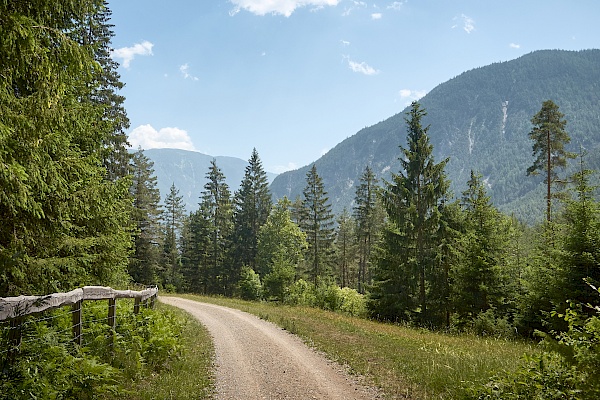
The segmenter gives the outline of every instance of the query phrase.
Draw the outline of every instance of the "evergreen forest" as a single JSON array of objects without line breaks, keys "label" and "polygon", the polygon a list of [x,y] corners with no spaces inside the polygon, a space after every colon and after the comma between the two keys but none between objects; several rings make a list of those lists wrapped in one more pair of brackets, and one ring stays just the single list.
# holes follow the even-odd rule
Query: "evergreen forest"
[{"label": "evergreen forest", "polygon": [[[168,193],[159,193],[152,162],[141,149],[131,155],[127,150],[127,117],[116,63],[110,58],[110,11],[103,0],[0,2],[0,259],[0,297],[64,292],[87,284],[119,287],[156,285],[164,291],[240,297],[244,299],[314,307],[423,328],[496,337],[544,341],[559,356],[541,360],[523,378],[500,377],[487,398],[510,398],[508,394],[543,386],[593,399],[600,394],[600,320],[598,316],[600,273],[600,204],[597,199],[595,159],[582,149],[572,152],[570,132],[578,126],[558,100],[536,98],[522,139],[533,159],[521,172],[533,185],[545,188],[539,201],[528,204],[542,216],[534,224],[502,211],[492,201],[499,193],[500,180],[490,188],[487,175],[475,162],[457,183],[448,178],[453,157],[440,157],[430,137],[434,128],[427,116],[439,107],[427,102],[413,102],[393,128],[406,134],[392,148],[398,167],[382,180],[368,163],[360,166],[350,206],[334,211],[328,187],[316,162],[304,171],[301,191],[293,198],[273,196],[257,150],[252,152],[239,187],[230,187],[216,160],[211,161],[196,212],[187,213],[179,190],[173,183]],[[549,383],[545,368],[551,368],[556,380]],[[588,126],[590,136],[600,127]],[[533,384],[518,386],[523,379]],[[463,188],[454,194],[451,187]]]}]

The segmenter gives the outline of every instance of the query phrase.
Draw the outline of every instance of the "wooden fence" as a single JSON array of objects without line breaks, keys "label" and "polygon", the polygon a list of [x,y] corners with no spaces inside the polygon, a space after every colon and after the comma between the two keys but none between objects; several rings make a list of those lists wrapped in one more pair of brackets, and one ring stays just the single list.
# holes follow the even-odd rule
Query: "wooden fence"
[{"label": "wooden fence", "polygon": [[116,300],[120,298],[134,298],[134,313],[138,313],[141,305],[153,307],[159,290],[155,287],[139,291],[125,290],[116,290],[109,287],[93,286],[86,286],[66,293],[55,293],[43,296],[23,296],[4,298],[0,298],[0,322],[8,320],[10,324],[9,345],[11,349],[18,349],[22,340],[21,327],[23,319],[27,316],[62,307],[72,306],[72,334],[74,343],[81,345],[82,335],[82,302],[89,301],[108,300],[107,323],[114,330],[116,322]]}]

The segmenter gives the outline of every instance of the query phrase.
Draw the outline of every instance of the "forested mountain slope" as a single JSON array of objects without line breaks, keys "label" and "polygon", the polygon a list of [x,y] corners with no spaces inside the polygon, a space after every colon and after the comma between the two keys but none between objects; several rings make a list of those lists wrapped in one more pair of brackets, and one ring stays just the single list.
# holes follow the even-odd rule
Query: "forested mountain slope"
[{"label": "forested mountain slope", "polygon": [[[530,120],[540,109],[543,101],[551,99],[559,106],[567,121],[567,129],[572,139],[569,149],[578,153],[581,146],[587,151],[588,167],[596,169],[600,166],[600,50],[573,51],[545,50],[531,53],[512,61],[497,63],[466,72],[436,87],[419,101],[429,114],[422,120],[431,126],[429,132],[436,160],[451,157],[446,170],[456,197],[465,189],[471,169],[482,173],[493,201],[499,208],[529,222],[541,219],[543,209],[542,177],[526,177],[526,170],[533,162],[532,145],[527,135],[532,127]],[[404,111],[377,124],[362,130],[339,144],[315,162],[335,211],[339,212],[344,206],[350,208],[355,194],[355,185],[367,165],[371,166],[379,178],[389,179],[391,173],[399,171],[399,145],[405,145],[406,128]],[[276,177],[271,187],[276,198],[286,195],[292,199],[301,194],[306,183],[305,178],[310,165],[297,170],[287,172]]]},{"label": "forested mountain slope", "polygon": [[[145,150],[144,153],[154,164],[155,175],[157,179],[157,185],[163,201],[169,190],[170,186],[174,183],[182,197],[187,211],[194,211],[198,208],[198,204],[201,193],[204,189],[204,185],[207,181],[206,176],[209,170],[211,160],[215,159],[217,165],[222,171],[232,193],[238,189],[243,177],[248,162],[238,158],[222,156],[215,157],[197,152],[168,148],[166,149],[155,149]],[[270,182],[277,174],[266,173]]]}]

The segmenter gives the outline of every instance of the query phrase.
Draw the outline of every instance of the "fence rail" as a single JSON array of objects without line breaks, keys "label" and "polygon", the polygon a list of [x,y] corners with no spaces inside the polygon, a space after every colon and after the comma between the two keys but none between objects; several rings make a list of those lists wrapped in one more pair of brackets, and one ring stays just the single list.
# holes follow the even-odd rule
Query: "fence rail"
[{"label": "fence rail", "polygon": [[21,326],[24,318],[30,315],[39,313],[66,306],[71,306],[72,320],[72,341],[81,346],[83,321],[82,316],[82,302],[89,301],[108,300],[107,323],[114,330],[116,322],[116,300],[122,298],[134,298],[134,313],[138,314],[141,303],[153,307],[158,293],[158,287],[153,287],[139,291],[125,290],[116,290],[109,287],[95,286],[87,286],[64,293],[57,293],[41,296],[24,296],[0,298],[0,322],[9,320],[10,324],[8,359],[12,359],[12,355],[19,349],[22,337]]},{"label": "fence rail", "polygon": [[43,296],[20,296],[16,297],[0,298],[0,321],[20,317],[45,311],[52,309],[69,305],[75,305],[79,302],[87,300],[115,300],[119,298],[134,298],[138,307],[140,302],[155,298],[158,292],[156,287],[151,288],[140,291],[124,290],[116,290],[109,287],[95,286],[87,286],[64,293],[55,293]]}]

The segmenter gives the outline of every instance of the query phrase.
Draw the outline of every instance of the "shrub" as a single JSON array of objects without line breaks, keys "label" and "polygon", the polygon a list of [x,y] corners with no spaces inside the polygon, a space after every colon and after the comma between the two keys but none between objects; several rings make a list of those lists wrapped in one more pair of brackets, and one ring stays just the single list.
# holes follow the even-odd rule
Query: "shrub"
[{"label": "shrub", "polygon": [[339,290],[340,303],[339,310],[340,311],[352,316],[358,316],[363,317],[367,315],[366,301],[364,295],[360,294],[357,290],[346,287]]},{"label": "shrub", "polygon": [[239,296],[245,300],[257,300],[261,298],[262,294],[262,286],[259,275],[250,267],[244,266],[241,270],[240,281],[239,279],[238,286]]}]

